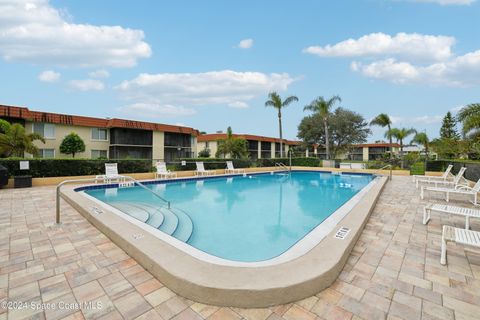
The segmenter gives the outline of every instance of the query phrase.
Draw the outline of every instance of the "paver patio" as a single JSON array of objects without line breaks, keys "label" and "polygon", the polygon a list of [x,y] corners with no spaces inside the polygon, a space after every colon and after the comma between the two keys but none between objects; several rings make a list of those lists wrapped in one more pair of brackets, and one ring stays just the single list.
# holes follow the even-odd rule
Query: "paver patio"
[{"label": "paver patio", "polygon": [[[62,225],[54,225],[54,187],[42,187],[0,190],[0,301],[19,301],[29,303],[27,308],[7,310],[0,305],[0,319],[222,319],[286,319],[480,319],[480,251],[449,244],[447,267],[440,265],[440,241],[442,224],[464,227],[464,219],[433,214],[428,227],[422,224],[422,206],[428,199],[422,202],[409,177],[395,177],[387,185],[359,240],[355,246],[340,276],[331,287],[297,303],[261,309],[222,308],[200,304],[180,297],[165,287],[67,204],[62,203]],[[65,308],[52,310],[35,310],[29,306],[53,302],[61,303]],[[471,219],[472,230],[480,230],[480,221]],[[79,311],[75,303],[91,303]]]}]

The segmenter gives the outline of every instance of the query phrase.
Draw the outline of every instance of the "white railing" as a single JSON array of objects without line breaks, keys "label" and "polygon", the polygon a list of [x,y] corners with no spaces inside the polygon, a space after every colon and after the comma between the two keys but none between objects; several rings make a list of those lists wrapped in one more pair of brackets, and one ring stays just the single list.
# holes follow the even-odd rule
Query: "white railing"
[{"label": "white railing", "polygon": [[275,167],[279,167],[281,169],[288,170],[286,171],[291,171],[291,168],[287,167],[285,164],[281,163],[275,163]]},{"label": "white railing", "polygon": [[[79,179],[65,180],[58,184],[56,188],[56,224],[60,223],[60,191],[62,186],[66,184],[82,182],[97,182],[99,178],[85,178],[83,179]],[[131,181],[135,184],[151,193],[161,200],[167,204],[168,209],[170,209],[171,203],[156,192],[147,187],[137,180],[129,176],[125,176],[116,176],[116,178],[126,179]]]}]

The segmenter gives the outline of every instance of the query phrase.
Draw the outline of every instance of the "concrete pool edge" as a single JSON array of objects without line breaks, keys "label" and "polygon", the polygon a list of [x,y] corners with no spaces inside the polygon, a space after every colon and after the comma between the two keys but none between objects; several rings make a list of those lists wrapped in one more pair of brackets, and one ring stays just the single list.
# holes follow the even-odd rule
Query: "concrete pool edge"
[{"label": "concrete pool edge", "polygon": [[[218,265],[197,259],[149,233],[111,212],[106,211],[101,214],[92,213],[87,209],[96,203],[80,195],[71,188],[62,191],[62,197],[96,227],[168,287],[180,295],[198,302],[222,306],[247,307],[263,307],[296,301],[313,295],[327,287],[335,280],[342,269],[368,218],[387,180],[384,176],[373,186],[328,235],[307,253],[293,260],[272,266],[258,267],[239,267]],[[334,235],[340,226],[351,229],[345,240],[335,239]]]}]

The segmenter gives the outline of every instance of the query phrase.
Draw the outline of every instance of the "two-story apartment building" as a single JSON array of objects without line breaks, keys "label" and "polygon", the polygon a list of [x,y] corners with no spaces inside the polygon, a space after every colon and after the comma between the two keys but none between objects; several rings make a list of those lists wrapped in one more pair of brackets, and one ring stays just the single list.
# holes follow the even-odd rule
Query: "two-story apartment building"
[{"label": "two-story apartment building", "polygon": [[[264,158],[280,158],[280,139],[271,137],[246,134],[233,134],[234,137],[239,138],[244,138],[247,142],[247,146],[250,158],[254,160]],[[227,138],[227,133],[216,133],[214,134],[204,134],[197,137],[197,153],[205,149],[210,149],[210,157],[215,157],[217,150],[219,141]],[[299,144],[299,142],[284,139],[283,143],[284,156],[285,158],[289,149]]]},{"label": "two-story apartment building", "polygon": [[[198,130],[187,127],[157,123],[137,121],[113,118],[99,118],[34,111],[24,107],[0,105],[0,118],[13,123],[19,123],[23,125],[27,132],[37,132],[45,138],[45,143],[38,141],[34,142],[40,151],[39,157],[48,158],[64,158],[69,156],[60,153],[59,147],[64,137],[72,132],[77,133],[85,143],[85,152],[77,154],[77,158],[144,159],[162,159],[169,161],[182,157],[194,157],[196,153]],[[26,158],[33,156],[25,154]]]},{"label": "two-story apartment building", "polygon": [[[351,146],[345,154],[337,155],[337,159],[342,159],[356,161],[371,161],[380,159],[384,154],[392,152],[395,155],[399,153],[400,145],[396,143],[385,143],[382,142],[378,143],[374,143],[356,144]],[[313,145],[308,151],[309,156],[315,156],[325,160],[326,157],[326,151],[324,147],[317,145]]]}]

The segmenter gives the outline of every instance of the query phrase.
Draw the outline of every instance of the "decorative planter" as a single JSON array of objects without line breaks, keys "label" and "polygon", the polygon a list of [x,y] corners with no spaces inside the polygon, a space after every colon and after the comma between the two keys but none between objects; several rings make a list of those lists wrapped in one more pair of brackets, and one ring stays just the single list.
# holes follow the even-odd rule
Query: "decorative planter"
[{"label": "decorative planter", "polygon": [[28,175],[24,175],[26,176],[15,176],[14,179],[14,188],[22,188],[31,187],[32,185],[32,176]]}]

